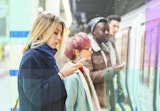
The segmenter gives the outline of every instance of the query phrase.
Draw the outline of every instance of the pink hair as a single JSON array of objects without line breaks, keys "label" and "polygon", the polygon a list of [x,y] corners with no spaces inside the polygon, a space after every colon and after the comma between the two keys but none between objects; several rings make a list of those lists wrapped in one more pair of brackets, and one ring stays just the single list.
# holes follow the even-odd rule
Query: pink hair
[{"label": "pink hair", "polygon": [[75,59],[75,49],[77,49],[81,51],[83,49],[87,47],[90,47],[91,43],[91,42],[87,34],[88,33],[80,32],[75,35],[69,38],[69,39],[64,52],[65,55],[68,59],[73,60]]}]

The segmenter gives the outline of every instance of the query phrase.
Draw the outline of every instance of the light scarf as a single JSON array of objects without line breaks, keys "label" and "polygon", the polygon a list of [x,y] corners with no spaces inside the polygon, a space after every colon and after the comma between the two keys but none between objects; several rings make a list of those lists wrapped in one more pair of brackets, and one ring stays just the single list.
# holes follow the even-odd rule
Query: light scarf
[{"label": "light scarf", "polygon": [[[88,78],[89,84],[88,84],[87,83],[87,82],[84,76],[83,77],[83,73],[79,70],[77,71],[82,82],[84,88],[86,92],[87,97],[90,108],[91,111],[101,111],[100,105],[98,99],[96,92],[91,79],[89,74],[89,70],[87,68],[83,67],[84,69],[84,71],[87,76],[86,77]],[[89,89],[89,86],[87,85],[90,85],[91,90],[92,92],[92,96]]]},{"label": "light scarf", "polygon": [[113,48],[113,44],[112,41],[108,41],[105,43],[109,48],[110,57],[112,65],[116,65],[116,57],[117,59],[116,55],[116,51],[114,47]]}]

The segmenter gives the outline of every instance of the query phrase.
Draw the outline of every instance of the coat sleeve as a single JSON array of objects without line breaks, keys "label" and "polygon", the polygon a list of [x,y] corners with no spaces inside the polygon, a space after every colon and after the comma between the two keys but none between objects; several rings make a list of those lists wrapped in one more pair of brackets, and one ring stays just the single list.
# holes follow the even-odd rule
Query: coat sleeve
[{"label": "coat sleeve", "polygon": [[76,102],[78,94],[78,90],[77,87],[78,89],[78,84],[76,80],[75,76],[71,76],[67,77],[64,81],[65,83],[65,87],[67,92],[67,98],[65,103],[66,105],[66,110],[69,111],[74,111],[74,109]]},{"label": "coat sleeve", "polygon": [[[114,75],[114,73],[113,68],[109,67],[104,69],[100,69],[101,70],[94,71],[92,63],[92,61],[89,61],[89,60],[84,63],[85,67],[87,67],[90,71],[90,76],[94,84],[99,83],[105,82],[104,81],[107,77],[107,80],[112,80]],[[110,73],[103,74],[106,72],[103,70],[106,70],[108,72]]]},{"label": "coat sleeve", "polygon": [[100,70],[94,71],[92,63],[92,61],[87,60],[86,62],[85,60],[84,66],[89,69],[90,73],[90,76],[94,84],[95,83],[99,83],[104,82],[104,77],[103,70]]},{"label": "coat sleeve", "polygon": [[19,72],[18,83],[22,89],[22,92],[23,90],[25,96],[34,106],[39,107],[45,107],[49,105],[54,103],[55,102],[60,100],[64,97],[66,96],[66,91],[64,85],[64,83],[60,78],[57,73],[51,74],[51,75],[48,79],[46,75],[48,71],[49,70],[42,69],[41,64],[39,61],[32,56],[27,55],[30,56],[23,60],[23,61],[21,64]]}]

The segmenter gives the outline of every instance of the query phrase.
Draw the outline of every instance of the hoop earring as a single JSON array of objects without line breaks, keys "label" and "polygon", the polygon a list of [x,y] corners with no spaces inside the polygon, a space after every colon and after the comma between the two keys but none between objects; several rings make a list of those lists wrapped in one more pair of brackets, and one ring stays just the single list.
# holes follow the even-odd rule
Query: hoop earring
[{"label": "hoop earring", "polygon": [[78,55],[77,58],[79,60],[82,58]]}]

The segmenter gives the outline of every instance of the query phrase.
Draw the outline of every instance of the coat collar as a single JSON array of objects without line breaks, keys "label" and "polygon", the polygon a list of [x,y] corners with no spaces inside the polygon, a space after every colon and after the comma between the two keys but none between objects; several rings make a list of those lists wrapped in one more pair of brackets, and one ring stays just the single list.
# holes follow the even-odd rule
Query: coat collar
[{"label": "coat collar", "polygon": [[93,37],[93,35],[89,35],[89,37],[91,41],[91,45],[92,49],[96,52],[101,51],[101,48],[98,44]]},{"label": "coat collar", "polygon": [[38,49],[48,54],[49,56],[49,58],[54,58],[55,53],[56,55],[57,49],[53,49],[46,44],[42,44],[44,45],[41,45]]}]

